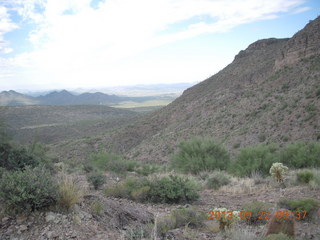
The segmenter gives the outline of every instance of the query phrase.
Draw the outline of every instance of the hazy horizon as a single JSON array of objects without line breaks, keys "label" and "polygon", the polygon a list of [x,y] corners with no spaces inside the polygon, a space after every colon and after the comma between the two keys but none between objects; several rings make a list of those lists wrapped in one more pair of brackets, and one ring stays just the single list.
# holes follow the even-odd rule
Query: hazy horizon
[{"label": "hazy horizon", "polygon": [[316,0],[279,0],[257,1],[245,0],[241,1],[233,0],[228,1],[212,0],[199,1],[195,0],[182,1],[178,0],[139,0],[135,1],[125,0],[114,1],[96,0],[34,0],[26,1],[16,0],[8,1],[0,0],[0,91],[15,90],[43,91],[49,89],[94,89],[144,84],[196,83],[204,80],[230,64],[238,52],[257,40],[267,38],[288,38],[301,29],[311,20],[315,19],[319,14],[320,2]]}]

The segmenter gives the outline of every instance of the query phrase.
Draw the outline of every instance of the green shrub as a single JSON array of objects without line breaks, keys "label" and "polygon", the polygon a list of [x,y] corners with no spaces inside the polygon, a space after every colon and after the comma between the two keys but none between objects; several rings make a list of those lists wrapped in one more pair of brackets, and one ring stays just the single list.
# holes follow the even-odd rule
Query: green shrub
[{"label": "green shrub", "polygon": [[94,186],[94,190],[95,188],[96,190],[104,184],[106,183],[106,178],[103,174],[97,172],[90,174],[88,177],[89,184],[90,183]]},{"label": "green shrub", "polygon": [[156,219],[155,223],[156,227],[155,227],[157,235],[162,238],[166,240],[166,235],[168,231],[174,229],[183,227],[187,226],[194,227],[194,228],[201,227],[204,225],[204,221],[207,220],[207,215],[203,212],[197,208],[191,207],[192,208],[187,208],[179,209],[175,210],[169,215],[164,216],[158,219]]},{"label": "green shrub", "polygon": [[21,170],[9,172],[5,172],[2,177],[0,183],[0,198],[7,208],[10,208],[19,212],[24,210],[31,211],[49,206],[53,204],[57,201],[58,194],[57,193],[57,186],[53,179],[51,174],[46,169],[38,167],[33,169],[27,166],[24,170]]},{"label": "green shrub", "polygon": [[27,166],[35,167],[42,164],[51,165],[45,153],[46,149],[42,145],[38,144],[34,144],[27,148],[19,146],[16,146],[10,143],[6,142],[2,142],[0,145],[0,167],[4,168],[8,170],[15,170],[22,169]]},{"label": "green shrub", "polygon": [[306,170],[304,171],[299,172],[295,175],[297,176],[297,181],[303,183],[308,184],[310,181],[314,179],[314,175],[312,171]]},{"label": "green shrub", "polygon": [[[140,199],[140,197],[136,192],[146,187],[150,187],[151,185],[149,180],[145,178],[141,178],[131,177],[122,182],[111,187],[108,187],[105,191],[106,196],[111,196],[121,198],[126,198],[135,200],[146,201],[148,197],[148,195],[144,197],[146,198]],[[139,199],[134,199],[136,197]]]},{"label": "green shrub", "polygon": [[[90,163],[93,169],[100,170],[109,171],[114,172],[119,174],[123,174],[128,171],[132,172],[137,164],[135,161],[122,159],[122,156],[115,154],[103,152],[101,152],[93,155],[91,160]],[[86,169],[90,170],[91,169],[87,166],[86,165]]]},{"label": "green shrub", "polygon": [[36,167],[38,164],[37,160],[24,148],[22,147],[16,147],[9,143],[0,143],[0,167],[4,168],[8,170],[16,170],[21,169],[27,166]]},{"label": "green shrub", "polygon": [[197,208],[193,207],[188,207],[190,208],[185,208],[174,210],[171,214],[171,215],[175,220],[175,228],[177,228],[188,225],[188,226],[193,227],[201,227],[204,225],[204,221],[206,221],[208,219],[207,214],[203,212]]},{"label": "green shrub", "polygon": [[161,171],[162,167],[160,165],[154,164],[143,164],[135,168],[135,171],[139,174],[145,176],[147,176],[157,172]]},{"label": "green shrub", "polygon": [[140,201],[141,202],[147,199],[148,197],[149,192],[150,190],[150,186],[144,186],[140,188],[135,190],[131,191],[131,194],[130,194],[132,198],[133,199],[137,201]]},{"label": "green shrub", "polygon": [[[285,208],[294,212],[296,214],[294,215],[300,214],[302,215],[298,216],[298,220],[312,220],[313,217],[318,210],[319,212],[320,202],[320,201],[313,199],[294,200],[290,200],[285,198],[283,198],[279,200],[278,205],[281,208]],[[301,217],[304,215],[300,212],[299,214],[297,211],[306,211],[306,213],[305,218]]]},{"label": "green shrub", "polygon": [[243,211],[251,213],[253,215],[249,218],[243,217],[248,224],[256,225],[259,224],[265,224],[270,217],[266,214],[270,213],[270,209],[271,205],[263,202],[255,201],[256,202],[247,203],[243,205]]},{"label": "green shrub", "polygon": [[211,173],[207,179],[206,182],[206,188],[210,189],[214,189],[216,190],[223,186],[228,184],[231,182],[230,177],[226,175],[227,174],[219,171],[214,171],[216,172]]},{"label": "green shrub", "polygon": [[240,149],[240,153],[236,156],[237,160],[234,163],[229,170],[239,176],[250,176],[254,172],[258,171],[264,176],[268,176],[270,168],[273,163],[276,162],[278,157],[276,152],[278,148],[273,145],[266,145],[262,144],[262,145],[253,146]]},{"label": "green shrub", "polygon": [[124,184],[122,183],[123,184],[118,184],[111,187],[106,188],[105,191],[105,195],[109,197],[112,196],[112,197],[121,198],[130,198],[130,191],[128,194],[128,190]]},{"label": "green shrub", "polygon": [[281,151],[280,156],[280,161],[290,168],[305,168],[320,167],[320,163],[319,159],[320,153],[320,143],[315,142],[307,143],[297,142],[299,143],[294,143],[289,145]]},{"label": "green shrub", "polygon": [[197,192],[197,186],[195,182],[187,178],[178,176],[171,175],[169,176],[159,177],[155,177],[152,181],[145,178],[129,178],[124,182],[108,188],[104,191],[107,196],[121,197],[119,198],[126,198],[139,201],[144,202],[148,201],[158,203],[158,202],[165,203],[175,203],[188,202],[193,201],[199,198],[199,194]]},{"label": "green shrub", "polygon": [[171,166],[175,169],[185,173],[189,172],[195,174],[201,171],[210,170],[223,170],[227,169],[230,159],[229,153],[227,151],[223,146],[210,139],[201,139],[193,138],[188,141],[181,142],[179,146],[179,152],[171,158]]},{"label": "green shrub", "polygon": [[310,180],[310,182],[308,184],[311,189],[315,190],[320,189],[320,171],[318,168],[317,170],[315,169],[311,172],[313,172],[313,176],[314,176],[312,180]]},{"label": "green shrub", "polygon": [[287,235],[282,233],[277,233],[279,234],[271,234],[263,238],[262,240],[293,240],[295,239]]},{"label": "green shrub", "polygon": [[187,178],[173,175],[168,176],[170,177],[164,177],[151,181],[151,185],[149,195],[149,200],[152,202],[169,203],[173,203],[190,202],[198,199],[200,195],[196,192],[197,187],[195,182]]}]

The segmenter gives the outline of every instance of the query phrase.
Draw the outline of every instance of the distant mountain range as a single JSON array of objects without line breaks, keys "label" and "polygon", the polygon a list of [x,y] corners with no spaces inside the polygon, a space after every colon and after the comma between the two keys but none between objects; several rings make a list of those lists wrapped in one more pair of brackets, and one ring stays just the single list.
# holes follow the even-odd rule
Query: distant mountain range
[{"label": "distant mountain range", "polygon": [[59,91],[54,91],[42,96],[35,97],[24,94],[22,94],[12,90],[8,91],[4,91],[0,93],[0,106],[12,106],[35,105],[97,105],[108,105],[108,106],[116,104],[125,101],[142,102],[159,98],[154,96],[136,97],[128,97],[124,96],[110,95],[103,93],[99,92],[91,93],[84,93],[77,95],[65,90]]}]

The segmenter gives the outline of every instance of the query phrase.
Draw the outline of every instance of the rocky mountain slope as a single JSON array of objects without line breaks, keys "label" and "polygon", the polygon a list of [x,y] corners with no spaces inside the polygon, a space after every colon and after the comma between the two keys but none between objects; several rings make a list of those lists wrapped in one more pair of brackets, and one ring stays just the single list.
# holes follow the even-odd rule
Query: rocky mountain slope
[{"label": "rocky mountain slope", "polygon": [[[95,140],[96,145],[103,145],[107,151],[111,150],[124,153],[133,158],[143,161],[155,161],[162,162],[167,161],[179,142],[193,136],[208,136],[223,142],[231,150],[235,150],[239,147],[261,143],[273,142],[283,144],[293,141],[307,141],[320,139],[319,113],[320,103],[320,17],[310,22],[290,39],[277,39],[273,38],[260,40],[248,46],[246,50],[239,52],[232,63],[218,73],[204,81],[186,90],[183,95],[167,106],[143,118],[138,122]],[[63,148],[64,143],[57,148],[66,154],[70,148]],[[81,150],[78,149],[78,156],[82,155]],[[77,148],[74,146],[75,153]]]}]

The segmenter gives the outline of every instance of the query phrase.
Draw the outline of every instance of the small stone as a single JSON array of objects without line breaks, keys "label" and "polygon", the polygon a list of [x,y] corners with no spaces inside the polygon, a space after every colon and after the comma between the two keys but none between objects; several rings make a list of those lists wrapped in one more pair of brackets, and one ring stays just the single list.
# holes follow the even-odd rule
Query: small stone
[{"label": "small stone", "polygon": [[8,217],[4,217],[3,219],[2,217],[2,223],[4,223],[8,221],[10,219]]},{"label": "small stone", "polygon": [[20,225],[19,230],[20,231],[22,232],[27,230],[29,228],[25,225]]},{"label": "small stone", "polygon": [[73,220],[75,223],[80,224],[81,222],[81,218],[77,215],[76,214],[73,218]]},{"label": "small stone", "polygon": [[54,221],[56,219],[56,215],[52,212],[48,212],[45,218],[46,222]]},{"label": "small stone", "polygon": [[47,232],[46,236],[50,239],[56,238],[60,235],[56,232],[54,231],[51,231]]}]

